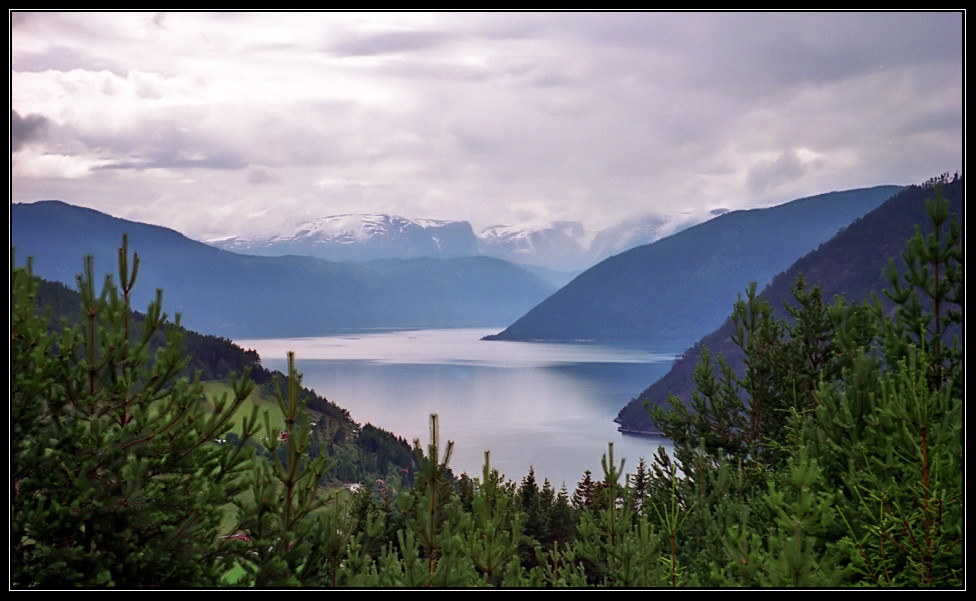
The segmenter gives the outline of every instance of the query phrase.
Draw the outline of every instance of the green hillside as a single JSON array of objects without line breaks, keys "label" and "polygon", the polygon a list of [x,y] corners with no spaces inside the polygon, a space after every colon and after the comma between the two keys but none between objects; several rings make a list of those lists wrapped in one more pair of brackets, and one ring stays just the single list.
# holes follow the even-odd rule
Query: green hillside
[{"label": "green hillside", "polygon": [[[231,433],[241,434],[244,419],[256,407],[260,414],[267,412],[272,424],[282,423],[282,415],[274,396],[276,383],[287,379],[285,374],[265,369],[256,351],[243,348],[224,338],[179,328],[186,364],[181,373],[185,377],[192,379],[199,376],[203,384],[203,390],[210,402],[224,394],[232,394],[231,378],[247,370],[250,379],[256,386],[234,414]],[[315,418],[317,431],[323,439],[329,453],[338,458],[344,458],[329,475],[332,480],[340,482],[358,482],[369,480],[412,467],[413,459],[409,444],[403,439],[369,425],[363,426],[354,421],[348,411],[310,390],[303,389],[310,413]],[[60,283],[41,280],[36,298],[39,306],[46,308],[49,315],[49,328],[59,330],[61,322],[81,325],[81,297],[77,292]],[[145,315],[134,311],[132,339],[138,337]],[[153,353],[165,344],[164,332],[158,332],[153,338],[151,348]]]}]

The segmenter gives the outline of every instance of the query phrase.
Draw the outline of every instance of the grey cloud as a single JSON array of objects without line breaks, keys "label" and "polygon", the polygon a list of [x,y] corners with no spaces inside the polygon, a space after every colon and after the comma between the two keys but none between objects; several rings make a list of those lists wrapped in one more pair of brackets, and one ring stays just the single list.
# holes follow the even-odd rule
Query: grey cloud
[{"label": "grey cloud", "polygon": [[[538,12],[430,13],[418,19],[360,14],[282,17],[273,22],[256,13],[197,13],[164,17],[149,12],[136,21],[44,16],[41,29],[18,16],[11,24],[22,40],[49,40],[49,45],[12,43],[14,70],[39,71],[19,81],[25,98],[47,94],[46,87],[27,94],[35,81],[71,82],[54,71],[105,69],[128,75],[129,95],[108,96],[81,122],[84,96],[34,105],[16,99],[19,112],[60,115],[47,134],[65,156],[75,153],[136,171],[152,167],[201,169],[191,175],[130,173],[123,194],[140,185],[151,192],[192,179],[218,183],[194,188],[202,197],[219,188],[221,204],[232,196],[251,203],[257,185],[275,183],[275,195],[296,198],[295,212],[397,211],[463,218],[511,219],[514,209],[528,215],[603,221],[662,202],[733,206],[870,183],[906,183],[960,167],[962,133],[962,37],[957,13]],[[306,88],[275,98],[260,90],[248,98],[248,85],[305,82]],[[157,28],[167,26],[181,43],[154,54],[144,53]],[[12,116],[12,147],[44,133],[22,118]],[[108,196],[116,179],[104,171],[72,185],[101,185],[98,196]],[[20,177],[11,189],[22,198],[34,181]],[[233,40],[241,49],[227,53],[219,40]],[[169,103],[166,95],[174,89],[190,94]],[[340,60],[374,56],[384,60]]]},{"label": "grey cloud", "polygon": [[11,142],[11,151],[15,152],[23,148],[23,146],[37,140],[43,139],[48,126],[48,119],[42,115],[32,114],[22,117],[15,111],[11,110],[10,132]]},{"label": "grey cloud", "polygon": [[401,52],[415,52],[440,46],[456,36],[447,33],[430,31],[398,31],[370,34],[363,34],[328,47],[328,51],[339,56],[365,56]]},{"label": "grey cloud", "polygon": [[270,183],[277,183],[281,182],[281,178],[277,174],[270,170],[262,167],[253,167],[248,171],[247,178],[247,182],[250,184],[258,185]]},{"label": "grey cloud", "polygon": [[67,72],[76,69],[83,69],[93,71],[109,71],[121,76],[125,75],[125,69],[116,62],[88,56],[74,49],[62,46],[54,46],[40,53],[19,53],[11,57],[11,71],[26,72],[41,72],[51,70]]},{"label": "grey cloud", "polygon": [[228,153],[218,153],[207,155],[190,155],[180,152],[153,152],[145,155],[136,156],[131,160],[121,160],[105,166],[100,169],[176,169],[185,168],[219,170],[239,170],[244,169],[249,165],[242,157]]},{"label": "grey cloud", "polygon": [[961,62],[961,19],[958,13],[861,13],[841,12],[741,13],[671,13],[627,14],[628,24],[619,19],[597,20],[583,28],[602,46],[610,40],[636,57],[655,56],[654,61],[628,60],[627,68],[640,69],[641,63],[653,73],[666,63],[683,78],[705,88],[756,98],[756,94],[769,94],[798,83],[821,84],[875,72],[880,68],[892,69],[936,61],[955,60]]},{"label": "grey cloud", "polygon": [[782,184],[800,179],[806,173],[806,167],[794,151],[789,151],[780,154],[775,160],[758,162],[751,167],[747,176],[747,185],[752,192],[759,195]]}]

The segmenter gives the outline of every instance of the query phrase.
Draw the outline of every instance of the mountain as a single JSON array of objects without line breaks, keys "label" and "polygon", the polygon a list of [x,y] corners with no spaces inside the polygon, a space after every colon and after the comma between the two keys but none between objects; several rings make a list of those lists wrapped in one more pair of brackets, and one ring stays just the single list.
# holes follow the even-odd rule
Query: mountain
[{"label": "mountain", "polygon": [[586,231],[581,223],[576,221],[555,221],[546,223],[490,226],[479,233],[479,249],[483,254],[500,258],[525,266],[538,266],[557,274],[557,278],[575,275],[609,257],[638,246],[648,244],[725,213],[727,208],[699,211],[689,211],[678,214],[661,214],[655,213],[624,219],[593,234]]},{"label": "mountain", "polygon": [[587,261],[586,233],[581,222],[565,221],[557,221],[552,223],[517,225],[496,225],[484,229],[479,236],[479,249],[484,254],[520,264],[528,264],[542,266],[555,270],[568,271],[581,268]]},{"label": "mountain", "polygon": [[287,232],[266,233],[254,236],[235,236],[206,240],[208,244],[229,251],[262,256],[301,255],[336,261],[367,261],[383,259],[440,258],[456,258],[483,255],[519,264],[539,266],[555,271],[578,270],[590,265],[582,223],[574,222],[559,222],[513,226],[496,224],[476,235],[469,222],[408,218],[394,215],[374,214],[346,214],[325,217],[304,223]]},{"label": "mountain", "polygon": [[518,266],[485,256],[450,259],[416,259],[361,264],[294,256],[267,257],[237,254],[192,240],[173,230],[111,217],[106,214],[56,201],[11,205],[11,243],[20,262],[32,255],[35,273],[47,279],[74,285],[76,275],[82,271],[82,256],[92,254],[98,272],[112,274],[117,270],[117,251],[124,233],[128,236],[130,250],[140,255],[139,280],[132,306],[145,307],[154,295],[154,288],[163,288],[166,310],[180,313],[187,328],[231,338],[308,336],[379,328],[478,327],[509,322],[554,291],[555,287]]},{"label": "mountain", "polygon": [[725,213],[650,244],[640,246],[604,260],[584,272],[490,340],[669,340],[689,343],[721,325],[738,293],[752,280],[763,286],[803,255],[832,237],[838,230],[873,209],[902,189],[896,185],[829,193],[797,200],[770,208]]},{"label": "mountain", "polygon": [[693,211],[676,215],[650,214],[637,218],[626,219],[597,233],[591,242],[588,249],[589,265],[594,265],[607,258],[641,245],[650,244],[685,229],[726,213],[729,209],[713,209],[702,212]]},{"label": "mountain", "polygon": [[302,224],[290,233],[260,235],[252,237],[231,237],[209,240],[209,244],[225,250],[260,256],[301,255],[336,261],[364,261],[377,259],[430,257],[451,258],[478,255],[478,241],[469,223],[462,221],[450,221],[411,219],[397,216],[376,214],[347,214],[326,217]]},{"label": "mountain", "polygon": [[[784,272],[776,276],[760,296],[771,303],[778,318],[785,316],[784,304],[793,300],[791,289],[799,274],[803,274],[808,285],[821,284],[825,300],[841,294],[851,302],[860,302],[873,292],[886,301],[881,291],[891,287],[883,271],[893,258],[899,267],[903,266],[901,254],[917,223],[924,236],[932,229],[923,200],[933,197],[932,186],[907,187],[869,213],[856,220],[818,248],[799,259]],[[678,359],[667,374],[654,383],[622,409],[615,420],[624,432],[655,432],[654,427],[644,406],[645,399],[655,404],[666,403],[669,393],[688,403],[693,385],[693,373],[700,360],[702,347],[708,347],[714,359],[721,353],[738,371],[742,364],[742,352],[729,340],[733,322],[728,317],[720,327],[704,337]],[[942,196],[950,202],[950,211],[961,216],[963,208],[963,181],[959,179],[943,185]],[[728,303],[726,314],[731,313],[732,303]],[[748,282],[744,282],[740,291],[744,291]]]},{"label": "mountain", "polygon": [[237,253],[261,256],[301,255],[335,261],[368,261],[382,259],[406,259],[423,257],[454,258],[482,255],[542,270],[552,282],[566,283],[581,271],[609,256],[642,244],[650,243],[684,228],[715,216],[715,212],[676,215],[652,215],[624,220],[594,234],[588,233],[580,222],[566,221],[490,226],[475,234],[469,222],[411,218],[380,214],[354,214],[334,215],[303,223],[288,231],[271,232],[250,236],[232,236],[205,240],[212,246]]}]

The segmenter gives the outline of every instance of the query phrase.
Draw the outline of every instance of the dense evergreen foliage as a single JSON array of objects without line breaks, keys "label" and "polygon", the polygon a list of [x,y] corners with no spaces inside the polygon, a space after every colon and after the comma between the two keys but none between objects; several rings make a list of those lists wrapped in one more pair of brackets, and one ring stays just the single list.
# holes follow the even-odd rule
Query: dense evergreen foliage
[{"label": "dense evergreen foliage", "polygon": [[706,354],[697,371],[693,402],[652,408],[653,419],[674,443],[674,454],[639,460],[631,473],[609,445],[599,477],[586,471],[575,491],[557,490],[531,472],[515,483],[491,468],[489,454],[478,478],[450,473],[452,442],[442,442],[433,415],[428,445],[415,440],[409,473],[375,479],[351,495],[327,493],[320,485],[343,459],[328,450],[311,424],[308,399],[292,366],[273,386],[283,423],[247,416],[238,445],[211,444],[251,389],[246,377],[233,386],[235,394],[212,410],[204,405],[198,383],[179,377],[187,362],[176,326],[167,328],[166,343],[148,360],[149,339],[164,323],[157,304],[150,307],[141,336],[130,338],[127,299],[134,273],[122,259],[120,291],[110,285],[96,298],[88,276],[81,279],[84,308],[81,324],[53,331],[35,309],[36,281],[28,268],[12,268],[11,417],[11,558],[13,587],[116,586],[499,587],[822,587],[847,586],[962,587],[963,583],[963,462],[962,232],[935,185],[928,211],[934,227],[911,238],[904,253],[907,272],[889,268],[888,303],[827,301],[819,287],[796,280],[791,308],[780,318],[752,286],[733,308],[732,342],[745,354],[742,371]]},{"label": "dense evergreen foliage", "polygon": [[[246,444],[253,434],[254,416],[245,420],[239,445],[216,445],[211,442],[228,430],[230,420],[251,390],[245,373],[241,381],[234,380],[233,397],[218,400],[207,409],[199,380],[191,382],[178,376],[186,364],[179,328],[166,325],[159,298],[150,305],[137,334],[132,327],[129,299],[139,264],[123,245],[119,255],[119,289],[109,280],[100,295],[96,295],[91,260],[79,280],[82,303],[81,322],[53,334],[35,310],[37,283],[28,268],[13,268],[11,275],[11,585],[16,586],[172,586],[217,581],[231,565],[218,537],[223,505],[243,492],[244,478],[250,463]],[[155,334],[166,328],[166,344],[153,350],[151,342]]]}]

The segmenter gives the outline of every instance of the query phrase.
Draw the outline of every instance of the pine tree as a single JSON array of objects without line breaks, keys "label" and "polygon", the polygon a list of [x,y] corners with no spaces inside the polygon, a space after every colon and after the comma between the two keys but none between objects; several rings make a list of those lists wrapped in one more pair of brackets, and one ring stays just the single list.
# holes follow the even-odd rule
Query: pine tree
[{"label": "pine tree", "polygon": [[592,473],[589,469],[585,470],[582,478],[578,484],[572,496],[572,506],[578,510],[594,506],[595,500],[594,493],[595,485],[592,479]]},{"label": "pine tree", "polygon": [[949,215],[949,203],[942,198],[941,185],[934,185],[934,199],[925,200],[933,228],[930,234],[924,238],[918,226],[903,254],[906,270],[901,274],[892,260],[886,271],[891,288],[883,293],[896,305],[891,319],[885,319],[881,303],[874,304],[883,325],[883,342],[886,355],[889,359],[908,356],[908,346],[915,346],[929,356],[930,368],[929,378],[935,390],[947,385],[953,387],[953,394],[962,394],[962,345],[960,341],[963,317],[963,238],[957,217]]},{"label": "pine tree", "polygon": [[673,443],[677,460],[687,468],[697,448],[703,447],[708,455],[768,464],[777,460],[767,442],[778,428],[782,419],[781,411],[785,401],[778,389],[777,359],[782,347],[782,324],[774,320],[770,304],[756,293],[756,283],[751,283],[744,298],[740,297],[733,307],[731,340],[744,352],[744,370],[740,376],[723,357],[719,356],[717,374],[708,348],[702,348],[702,358],[694,373],[695,388],[690,407],[674,397],[669,399],[670,409],[648,407],[654,422]]},{"label": "pine tree", "polygon": [[449,463],[454,444],[451,440],[445,446],[441,446],[437,415],[430,415],[430,440],[425,451],[418,438],[414,442],[414,450],[418,468],[417,480],[412,490],[404,492],[397,497],[398,508],[404,520],[404,527],[398,531],[396,544],[391,543],[380,557],[379,571],[384,581],[379,585],[415,587],[424,586],[470,586],[482,583],[472,559],[464,554],[464,535],[473,527],[470,515],[463,515],[455,497]]},{"label": "pine tree", "polygon": [[893,586],[958,586],[962,585],[963,498],[962,346],[957,335],[962,321],[962,237],[956,219],[949,219],[948,208],[936,184],[934,201],[926,202],[934,229],[925,240],[918,232],[909,241],[904,256],[907,271],[901,276],[892,266],[887,270],[892,289],[886,293],[896,306],[891,314],[884,311],[880,303],[874,304],[880,335],[878,350],[866,352],[846,370],[842,383],[820,389],[817,428],[809,430],[812,443],[818,443],[842,470],[841,478],[849,500],[841,509],[849,531],[845,540],[853,567],[869,584]]},{"label": "pine tree", "polygon": [[517,558],[518,544],[521,537],[521,524],[517,514],[513,510],[513,501],[503,486],[498,471],[490,467],[490,454],[486,451],[481,481],[477,493],[473,496],[471,514],[474,521],[470,530],[464,536],[464,551],[474,562],[486,585],[495,586],[501,584],[504,571],[521,570],[519,563],[512,560]]},{"label": "pine tree", "polygon": [[268,412],[264,413],[264,436],[270,461],[255,461],[250,479],[251,495],[238,497],[234,501],[238,510],[235,530],[246,533],[250,540],[247,546],[249,552],[240,563],[247,574],[235,584],[263,587],[319,586],[331,583],[334,572],[324,569],[333,555],[334,523],[322,524],[329,514],[316,515],[327,506],[329,499],[323,497],[319,484],[333,464],[324,453],[313,459],[309,452],[312,441],[307,405],[309,396],[301,389],[301,377],[294,365],[294,353],[288,352],[288,377],[283,392],[280,381],[276,381],[275,395],[283,421],[281,425],[271,423]]},{"label": "pine tree", "polygon": [[632,490],[620,481],[623,476],[623,459],[618,465],[615,461],[612,442],[602,460],[604,475],[601,494],[594,506],[582,510],[579,525],[579,534],[574,543],[570,556],[581,558],[588,582],[597,586],[630,587],[660,586],[664,581],[662,569],[661,545],[659,537],[647,516],[634,520],[634,501]]},{"label": "pine tree", "polygon": [[[119,289],[110,277],[96,296],[92,258],[86,258],[84,273],[77,278],[82,297],[80,326],[63,325],[61,331],[49,333],[47,320],[34,307],[37,282],[30,269],[11,266],[11,584],[15,587],[182,587],[214,585],[230,566],[236,551],[221,536],[222,507],[242,491],[250,459],[247,443],[254,431],[253,422],[247,422],[236,446],[213,443],[230,429],[230,420],[252,388],[246,378],[234,382],[234,399],[221,398],[208,408],[199,382],[177,377],[186,364],[178,322],[168,323],[161,307],[161,291],[150,305],[139,328],[133,326],[129,300],[138,270],[138,254],[130,257],[124,236],[119,253]],[[167,343],[151,355],[151,338],[164,331]]]}]

